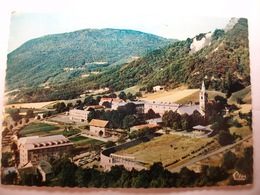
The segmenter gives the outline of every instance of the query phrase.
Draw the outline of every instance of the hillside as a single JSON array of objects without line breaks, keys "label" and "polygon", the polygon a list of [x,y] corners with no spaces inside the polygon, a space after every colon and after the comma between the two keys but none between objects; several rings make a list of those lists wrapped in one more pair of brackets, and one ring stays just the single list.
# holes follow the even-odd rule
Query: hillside
[{"label": "hillside", "polygon": [[105,67],[131,61],[153,50],[164,46],[175,41],[167,39],[150,34],[132,30],[108,29],[103,29],[99,30],[95,29],[87,29],[68,33],[50,35],[31,40],[25,43],[20,47],[8,55],[6,82],[6,89],[9,91],[17,88],[37,86],[39,85],[46,86],[59,83],[62,83],[82,75],[88,76],[92,72],[100,72]]},{"label": "hillside", "polygon": [[13,101],[31,102],[36,101],[47,101],[61,99],[70,99],[75,98],[89,89],[96,89],[108,87],[110,92],[115,92],[138,85],[141,91],[151,92],[153,86],[160,85],[164,85],[166,90],[170,90],[183,85],[188,86],[188,89],[197,89],[201,87],[201,81],[204,80],[207,90],[222,92],[229,98],[233,92],[241,90],[250,85],[250,76],[248,30],[247,19],[230,20],[232,24],[228,24],[226,29],[217,29],[213,32],[202,33],[192,38],[188,38],[184,41],[175,42],[164,47],[151,51],[147,54],[132,61],[124,64],[111,66],[105,70],[98,74],[91,74],[84,78],[78,77],[72,82],[57,83],[47,88],[41,87],[26,89],[18,93],[9,94],[14,97]]},{"label": "hillside", "polygon": [[[239,19],[232,29],[226,31],[217,28],[212,34],[209,41],[208,33],[198,35],[192,39],[188,38],[187,40],[174,43],[161,49],[155,50],[145,56],[123,66],[116,71],[110,72],[112,71],[96,76],[99,78],[98,83],[115,90],[120,90],[124,88],[133,86],[137,84],[143,86],[143,90],[150,91],[154,85],[164,85],[168,89],[172,89],[184,83],[188,84],[189,88],[199,88],[202,80],[205,80],[207,88],[212,90],[221,91],[229,95],[234,92],[242,89],[250,84],[249,50],[248,45],[248,28],[246,19]],[[197,41],[205,39],[206,37],[206,45],[195,51],[191,49],[195,40]],[[123,79],[127,79],[128,82],[119,82]]]}]

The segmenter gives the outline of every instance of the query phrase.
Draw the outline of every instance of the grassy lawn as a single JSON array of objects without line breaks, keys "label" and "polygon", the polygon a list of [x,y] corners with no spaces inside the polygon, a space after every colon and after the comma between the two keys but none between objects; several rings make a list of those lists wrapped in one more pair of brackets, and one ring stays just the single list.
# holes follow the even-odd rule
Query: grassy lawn
[{"label": "grassy lawn", "polygon": [[88,146],[93,144],[96,145],[100,145],[104,144],[104,142],[97,140],[91,139],[86,137],[80,136],[75,136],[77,137],[69,138],[69,140],[75,144],[75,146],[79,147],[82,146]]},{"label": "grassy lawn", "polygon": [[[163,135],[159,137],[156,137],[151,141],[134,146],[125,150],[118,151],[117,154],[136,157],[136,160],[144,163],[149,166],[155,162],[161,161],[164,166],[168,165],[179,159],[181,159],[180,162],[186,159],[196,155],[204,150],[204,149],[199,150],[203,146],[204,146],[214,138],[190,138],[185,136],[175,135]],[[199,151],[193,154],[190,153],[195,150]],[[185,159],[181,158],[188,155]]]},{"label": "grassy lawn", "polygon": [[22,137],[35,136],[44,136],[52,134],[56,134],[59,133],[55,130],[59,130],[59,127],[50,124],[42,123],[32,123],[22,128],[18,133],[18,135]]}]

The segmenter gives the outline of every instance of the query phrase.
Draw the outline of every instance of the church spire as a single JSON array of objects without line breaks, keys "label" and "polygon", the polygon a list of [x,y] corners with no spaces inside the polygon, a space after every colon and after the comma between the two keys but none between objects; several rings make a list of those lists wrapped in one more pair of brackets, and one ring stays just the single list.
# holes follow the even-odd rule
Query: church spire
[{"label": "church spire", "polygon": [[201,91],[206,92],[204,80],[203,79],[202,84]]},{"label": "church spire", "polygon": [[203,116],[205,115],[205,111],[206,97],[206,92],[204,80],[202,81],[202,85],[200,93],[199,101],[200,105],[199,103],[200,112]]}]

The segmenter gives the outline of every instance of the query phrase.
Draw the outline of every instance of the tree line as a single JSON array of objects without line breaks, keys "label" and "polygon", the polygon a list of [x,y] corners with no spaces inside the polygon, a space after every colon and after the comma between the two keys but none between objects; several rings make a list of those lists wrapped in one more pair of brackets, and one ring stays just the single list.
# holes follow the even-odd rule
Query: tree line
[{"label": "tree line", "polygon": [[[185,167],[182,168],[179,173],[172,173],[168,170],[164,169],[161,162],[156,162],[147,170],[138,171],[134,169],[130,170],[126,170],[123,166],[113,166],[110,171],[105,172],[94,169],[78,167],[67,158],[58,159],[51,161],[54,179],[46,183],[41,183],[41,176],[32,174],[22,175],[19,185],[51,186],[74,187],[84,187],[107,188],[168,188],[193,187],[214,186],[219,184],[217,182],[226,181],[228,185],[243,185],[252,183],[253,179],[253,147],[249,147],[244,149],[242,157],[240,157],[231,151],[227,151],[224,155],[221,166],[212,166],[202,165],[200,173],[198,173]],[[12,184],[16,179],[12,173],[11,173],[1,180],[3,184]],[[246,179],[243,181],[235,181],[231,173],[237,171],[241,174],[246,175]]]}]

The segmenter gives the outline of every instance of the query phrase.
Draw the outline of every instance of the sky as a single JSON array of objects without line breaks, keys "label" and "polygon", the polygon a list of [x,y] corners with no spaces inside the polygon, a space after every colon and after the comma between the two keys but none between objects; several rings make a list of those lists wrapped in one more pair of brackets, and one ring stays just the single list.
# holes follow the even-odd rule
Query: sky
[{"label": "sky", "polygon": [[13,12],[11,16],[8,52],[10,52],[29,40],[35,38],[50,34],[69,32],[89,28],[93,28],[97,29],[106,28],[131,29],[153,34],[167,38],[170,38],[182,40],[193,37],[200,33],[204,33],[215,30],[217,28],[224,28],[231,18],[229,17],[219,17],[185,16],[170,14],[169,12],[166,14],[160,14],[145,12],[147,13],[125,14],[117,14],[116,12],[112,12],[101,14],[90,12],[79,13],[65,12],[47,12],[43,13],[33,12]]}]

